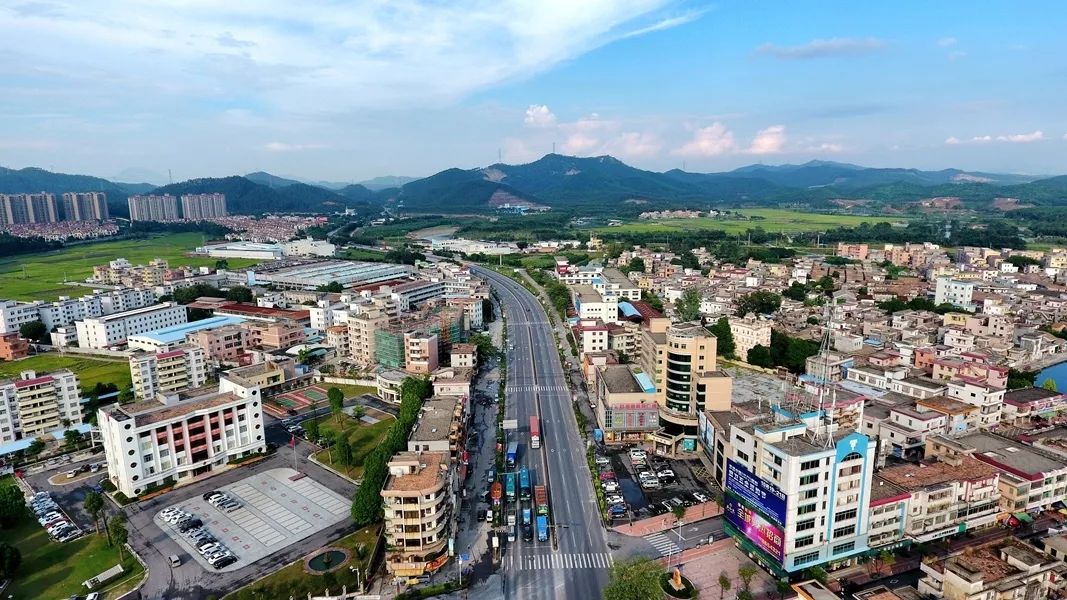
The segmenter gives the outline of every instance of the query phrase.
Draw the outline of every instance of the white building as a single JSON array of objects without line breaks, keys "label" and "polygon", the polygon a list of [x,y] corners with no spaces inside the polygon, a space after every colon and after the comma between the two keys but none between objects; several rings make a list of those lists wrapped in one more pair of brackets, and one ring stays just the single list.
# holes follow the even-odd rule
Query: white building
[{"label": "white building", "polygon": [[771,342],[771,322],[764,318],[750,315],[745,317],[729,317],[728,321],[735,348],[735,354],[739,359],[747,361],[748,352],[758,344],[769,349]]},{"label": "white building", "polygon": [[0,381],[0,444],[10,443],[18,439],[34,438],[61,428],[65,420],[78,425],[82,420],[80,387],[78,377],[68,370],[61,370],[39,376],[32,370],[22,371],[16,380]]},{"label": "white building", "polygon": [[105,348],[126,343],[129,337],[137,334],[188,322],[185,306],[170,302],[159,304],[84,320],[76,323],[78,343],[81,348]]},{"label": "white building", "polygon": [[217,390],[200,388],[125,405],[114,405],[100,409],[98,418],[110,479],[120,492],[132,498],[162,484],[186,479],[225,467],[230,460],[266,450],[260,389],[239,378],[224,375]]},{"label": "white building", "polygon": [[618,321],[618,297],[614,296],[603,297],[592,285],[576,285],[571,287],[573,303],[580,319],[598,319],[607,323],[613,323]]},{"label": "white building", "polygon": [[11,300],[0,301],[0,333],[9,333],[13,332],[17,333],[23,324],[39,320],[39,312],[36,306]]},{"label": "white building", "polygon": [[302,239],[294,240],[281,244],[282,249],[284,256],[310,256],[331,257],[336,254],[336,246],[325,240],[315,240],[310,237]]},{"label": "white building", "polygon": [[39,319],[49,331],[56,327],[66,327],[78,321],[147,306],[155,301],[155,295],[150,289],[134,288],[122,288],[113,290],[95,290],[91,293],[77,298],[62,296],[57,300],[51,302],[37,301],[30,303],[21,303],[14,301],[0,301],[0,333],[16,331],[21,324]]},{"label": "white building", "polygon": [[191,388],[201,387],[207,380],[207,368],[204,350],[195,344],[183,344],[171,350],[159,353],[140,353],[130,357],[129,361],[133,388],[137,399],[150,399],[161,393],[168,394]]},{"label": "white building", "polygon": [[947,382],[945,395],[950,398],[964,402],[979,408],[979,427],[990,427],[1000,422],[1004,398],[1006,390],[989,384],[976,378],[960,377]]},{"label": "white building", "polygon": [[946,303],[952,304],[968,310],[974,310],[975,306],[972,300],[975,284],[971,281],[963,281],[945,277],[939,277],[936,282],[935,296],[934,302],[939,305]]}]

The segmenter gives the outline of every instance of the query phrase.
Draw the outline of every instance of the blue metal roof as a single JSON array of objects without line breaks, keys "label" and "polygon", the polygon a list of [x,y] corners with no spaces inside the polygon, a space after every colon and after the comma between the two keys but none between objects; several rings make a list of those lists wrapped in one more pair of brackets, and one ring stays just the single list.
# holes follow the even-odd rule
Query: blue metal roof
[{"label": "blue metal roof", "polygon": [[634,377],[642,388],[645,393],[655,393],[656,389],[654,384],[649,376],[645,373],[634,373]]},{"label": "blue metal roof", "polygon": [[618,305],[619,310],[627,317],[638,317],[642,315],[633,305],[628,302],[619,302]]},{"label": "blue metal roof", "polygon": [[193,333],[202,330],[243,323],[245,319],[238,317],[216,316],[200,320],[141,333],[130,337],[147,338],[161,344],[168,344],[183,341],[188,333]]},{"label": "blue metal roof", "polygon": [[[0,446],[0,456],[10,454],[27,449],[36,438],[25,438]],[[58,441],[63,441],[66,428],[61,428],[43,435],[39,437],[47,439],[50,436]],[[83,435],[89,433],[92,427],[90,424],[84,423],[71,426],[70,429],[77,431]]]}]

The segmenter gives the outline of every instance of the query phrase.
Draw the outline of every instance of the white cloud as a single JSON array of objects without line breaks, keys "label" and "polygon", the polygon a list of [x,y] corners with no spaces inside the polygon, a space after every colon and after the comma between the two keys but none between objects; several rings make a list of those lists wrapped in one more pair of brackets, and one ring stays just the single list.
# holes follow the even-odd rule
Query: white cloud
[{"label": "white cloud", "polygon": [[763,155],[766,154],[776,154],[782,152],[786,140],[785,135],[785,127],[782,125],[774,125],[758,131],[751,144],[747,152],[751,154]]},{"label": "white cloud", "polygon": [[721,122],[716,122],[711,125],[696,130],[691,140],[671,153],[682,156],[700,156],[707,157],[720,155],[732,152],[736,150],[733,134]]},{"label": "white cloud", "polygon": [[1063,139],[1066,140],[1067,140],[1067,134],[1066,132],[1063,136]]},{"label": "white cloud", "polygon": [[663,143],[657,135],[651,133],[635,132],[624,132],[607,142],[604,147],[605,153],[625,159],[644,158],[657,155],[663,147]]},{"label": "white cloud", "polygon": [[526,126],[537,128],[545,128],[555,126],[557,121],[556,117],[551,111],[547,105],[530,104],[526,111],[524,121]]},{"label": "white cloud", "polygon": [[692,11],[677,16],[664,18],[650,25],[631,31],[621,34],[618,39],[624,39],[636,37],[651,33],[665,30],[689,23],[697,19],[705,13],[708,9]]},{"label": "white cloud", "polygon": [[1007,135],[1003,135],[996,137],[997,141],[1016,143],[1028,143],[1038,141],[1045,139],[1042,131],[1038,130],[1030,133]]},{"label": "white cloud", "polygon": [[967,53],[963,51],[957,51],[948,52],[947,57],[949,61],[955,61],[966,57]]},{"label": "white cloud", "polygon": [[943,47],[948,47],[955,46],[958,42],[957,38],[953,37],[944,37],[937,41],[938,46]]},{"label": "white cloud", "polygon": [[881,39],[872,37],[860,38],[836,38],[816,39],[806,43],[792,46],[779,46],[772,43],[766,43],[756,48],[757,54],[783,59],[803,59],[822,58],[840,56],[855,56],[871,54],[881,51],[886,47],[886,43]]},{"label": "white cloud", "polygon": [[805,151],[820,153],[839,153],[844,151],[844,147],[842,144],[825,142],[818,144],[810,145],[805,148]]},{"label": "white cloud", "polygon": [[271,152],[291,152],[311,150],[321,149],[325,147],[323,144],[296,144],[274,141],[264,145],[264,149]]}]

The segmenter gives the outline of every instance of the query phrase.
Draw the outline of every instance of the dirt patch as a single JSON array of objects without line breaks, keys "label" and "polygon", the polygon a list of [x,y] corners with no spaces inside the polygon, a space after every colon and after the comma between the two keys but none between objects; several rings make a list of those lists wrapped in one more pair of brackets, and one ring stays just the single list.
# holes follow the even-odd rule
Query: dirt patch
[{"label": "dirt patch", "polygon": [[1033,207],[1033,204],[1022,204],[1017,198],[995,198],[993,202],[993,207],[998,210],[1005,212]]}]

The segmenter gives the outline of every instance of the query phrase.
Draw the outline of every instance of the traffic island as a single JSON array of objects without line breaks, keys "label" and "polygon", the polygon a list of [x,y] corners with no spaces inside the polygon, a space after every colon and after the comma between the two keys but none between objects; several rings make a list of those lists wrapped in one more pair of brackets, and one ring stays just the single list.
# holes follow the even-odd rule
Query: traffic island
[{"label": "traffic island", "polygon": [[666,595],[672,598],[687,599],[693,598],[695,593],[695,589],[693,585],[687,578],[683,577],[678,569],[673,569],[673,572],[663,573],[660,577],[660,584],[662,589]]}]

